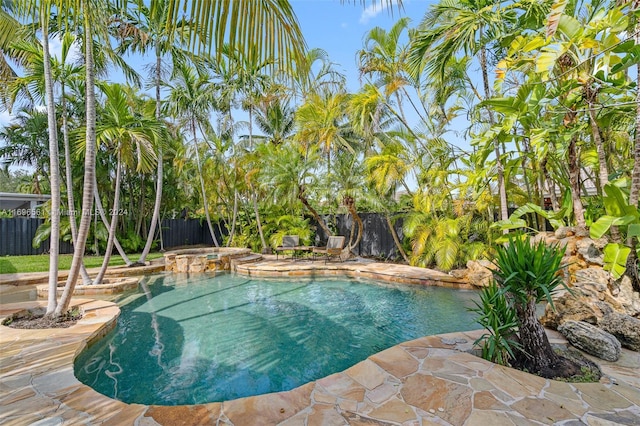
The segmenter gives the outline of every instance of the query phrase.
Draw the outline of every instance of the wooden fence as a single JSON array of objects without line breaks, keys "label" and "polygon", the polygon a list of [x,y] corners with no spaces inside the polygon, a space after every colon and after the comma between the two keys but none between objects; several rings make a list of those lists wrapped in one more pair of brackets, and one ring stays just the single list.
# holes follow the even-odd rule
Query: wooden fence
[{"label": "wooden fence", "polygon": [[[49,249],[49,240],[45,241],[38,249],[32,247],[32,241],[38,227],[44,219],[23,218],[0,218],[0,256],[13,255],[27,255],[47,253]],[[354,250],[356,254],[363,256],[371,256],[383,258],[395,258],[399,257],[397,250],[384,216],[376,213],[361,214],[364,226],[363,236],[361,242]],[[205,220],[194,219],[167,219],[162,221],[162,241],[165,249],[181,246],[196,245],[214,245]],[[353,221],[350,215],[338,215],[325,218],[333,223],[337,230],[336,235],[345,235],[348,241]],[[327,240],[320,227],[316,227],[316,244],[320,245]],[[61,242],[60,253],[73,253],[73,246],[66,242]],[[214,224],[217,241],[222,242],[222,235],[227,230]],[[398,220],[394,226],[402,241],[402,221]]]}]

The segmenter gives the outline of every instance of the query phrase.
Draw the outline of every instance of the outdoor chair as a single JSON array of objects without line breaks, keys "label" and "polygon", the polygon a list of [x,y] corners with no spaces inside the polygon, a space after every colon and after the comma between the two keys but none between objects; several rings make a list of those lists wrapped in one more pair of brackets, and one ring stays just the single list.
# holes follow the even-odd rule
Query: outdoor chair
[{"label": "outdoor chair", "polygon": [[342,258],[340,256],[343,250],[345,242],[345,236],[330,236],[327,241],[327,245],[323,247],[314,247],[312,250],[314,258],[318,255],[325,255],[325,263],[331,256],[338,256],[342,262]]},{"label": "outdoor chair", "polygon": [[276,254],[276,260],[280,252],[289,251],[293,252],[295,255],[295,251],[299,245],[299,235],[283,235],[282,245],[275,248]]}]

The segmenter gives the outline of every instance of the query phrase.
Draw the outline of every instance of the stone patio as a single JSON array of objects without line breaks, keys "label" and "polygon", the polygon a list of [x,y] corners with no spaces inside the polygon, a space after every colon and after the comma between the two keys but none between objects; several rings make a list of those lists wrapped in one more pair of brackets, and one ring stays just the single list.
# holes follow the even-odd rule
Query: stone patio
[{"label": "stone patio", "polygon": [[[580,425],[640,425],[640,353],[624,350],[621,359],[615,363],[598,361],[605,375],[600,383],[580,384],[547,380],[516,370],[492,364],[466,352],[482,331],[467,332],[425,337],[401,344],[376,354],[346,370],[307,384],[290,391],[256,396],[226,402],[186,406],[150,406],[124,403],[104,396],[78,381],[73,374],[73,359],[92,341],[101,337],[114,326],[120,309],[111,302],[77,298],[73,303],[85,310],[85,317],[74,326],[66,329],[20,330],[0,326],[0,424],[12,425],[39,424],[187,425],[196,424],[237,425],[538,425],[545,424]],[[252,275],[296,275],[345,273],[363,276],[389,277],[391,281],[434,285],[428,271],[394,265],[350,262],[331,264],[322,273],[323,262],[277,262],[266,260],[255,264],[238,266],[238,271]],[[46,302],[32,301],[0,305],[0,318],[21,310],[41,306]],[[559,334],[548,331],[552,343],[565,343]],[[445,281],[444,285],[464,284]]]}]

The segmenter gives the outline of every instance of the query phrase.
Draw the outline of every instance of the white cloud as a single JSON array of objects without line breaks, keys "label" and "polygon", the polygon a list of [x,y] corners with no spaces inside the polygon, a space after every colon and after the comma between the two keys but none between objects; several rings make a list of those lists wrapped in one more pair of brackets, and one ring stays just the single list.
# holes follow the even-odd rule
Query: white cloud
[{"label": "white cloud", "polygon": [[[58,58],[56,59],[61,59],[62,51],[62,44],[61,40],[58,35],[54,37],[50,37],[49,42],[49,46],[50,56]],[[67,56],[67,63],[72,63],[76,61],[76,59],[80,57],[79,45],[78,42],[74,42],[71,47]]]},{"label": "white cloud", "polygon": [[361,14],[359,22],[362,24],[366,24],[372,19],[389,8],[389,6],[395,7],[397,3],[397,0],[393,0],[389,1],[385,0],[374,0],[371,5],[366,8]]},{"label": "white cloud", "polygon": [[348,28],[348,23],[344,22],[341,23],[341,28]]}]

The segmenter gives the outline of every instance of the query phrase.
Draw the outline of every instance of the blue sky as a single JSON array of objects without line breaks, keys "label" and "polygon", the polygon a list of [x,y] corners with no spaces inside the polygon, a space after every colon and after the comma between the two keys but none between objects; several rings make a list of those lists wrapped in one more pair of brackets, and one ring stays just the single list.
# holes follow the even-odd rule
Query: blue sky
[{"label": "blue sky", "polygon": [[[323,48],[329,55],[331,60],[340,65],[336,68],[347,75],[348,87],[350,91],[355,91],[359,88],[358,73],[356,65],[356,52],[363,47],[363,38],[368,31],[377,26],[388,29],[402,16],[409,16],[412,20],[411,27],[416,26],[422,19],[430,4],[435,3],[431,0],[403,0],[404,8],[399,12],[396,6],[392,9],[393,14],[379,5],[380,0],[367,0],[368,7],[363,7],[358,0],[352,0],[348,3],[343,4],[340,0],[290,0],[293,6],[309,48]],[[386,0],[382,0],[386,6]]]}]

